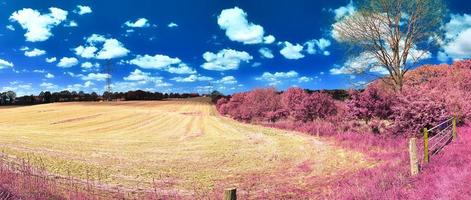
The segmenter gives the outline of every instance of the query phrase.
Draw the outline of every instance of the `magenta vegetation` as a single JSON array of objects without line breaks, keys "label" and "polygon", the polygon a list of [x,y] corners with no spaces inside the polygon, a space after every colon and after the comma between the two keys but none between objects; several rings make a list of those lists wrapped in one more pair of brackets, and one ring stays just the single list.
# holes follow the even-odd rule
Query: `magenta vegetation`
[{"label": "magenta vegetation", "polygon": [[[377,166],[359,171],[329,183],[332,192],[325,194],[314,194],[294,188],[284,188],[283,190],[290,191],[297,198],[316,196],[320,198],[335,199],[471,199],[471,190],[467,184],[471,183],[471,129],[468,125],[471,119],[471,60],[455,62],[451,65],[428,65],[420,67],[408,73],[403,90],[395,93],[382,79],[371,83],[363,90],[350,92],[350,98],[345,101],[335,100],[324,92],[309,93],[299,88],[292,88],[278,93],[274,88],[258,89],[248,92],[235,94],[231,97],[220,99],[217,104],[217,108],[221,114],[245,122],[249,122],[331,138],[339,145],[365,153],[379,162]],[[451,117],[457,117],[458,124],[467,128],[459,128],[459,139],[447,147],[428,164],[421,165],[423,171],[416,178],[409,175],[409,164],[407,148],[407,138],[412,136],[421,137],[423,128],[433,126]]]}]

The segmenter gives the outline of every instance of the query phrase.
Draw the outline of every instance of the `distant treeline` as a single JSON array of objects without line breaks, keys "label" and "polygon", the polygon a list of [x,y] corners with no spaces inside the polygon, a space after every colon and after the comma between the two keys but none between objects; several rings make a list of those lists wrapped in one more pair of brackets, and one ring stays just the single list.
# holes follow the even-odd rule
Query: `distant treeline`
[{"label": "distant treeline", "polygon": [[[11,91],[0,93],[0,105],[29,105],[46,103],[63,102],[93,101],[110,101],[153,100],[162,100],[170,98],[187,98],[204,96],[197,93],[171,93],[151,92],[140,90],[124,92],[117,92],[111,93],[105,92],[100,95],[95,92],[89,93],[64,90],[60,92],[50,92],[48,91],[42,92],[37,95],[28,95],[17,97],[15,92]],[[308,93],[323,92],[331,95],[335,100],[344,100],[349,98],[349,93],[345,90],[304,90]],[[225,96],[223,94],[217,91],[213,91],[209,96],[214,103],[220,98]]]},{"label": "distant treeline", "polygon": [[112,93],[106,92],[99,96],[96,92],[86,93],[82,91],[78,92],[65,90],[60,92],[52,92],[46,91],[41,93],[37,95],[29,95],[18,97],[15,92],[11,91],[0,93],[0,105],[29,105],[46,103],[63,102],[91,101],[98,101],[111,100],[115,101],[120,100],[120,101],[141,100],[163,100],[169,98],[185,98],[198,97],[202,95],[195,93],[171,93],[151,92],[139,90],[134,91],[122,92],[116,92]]}]

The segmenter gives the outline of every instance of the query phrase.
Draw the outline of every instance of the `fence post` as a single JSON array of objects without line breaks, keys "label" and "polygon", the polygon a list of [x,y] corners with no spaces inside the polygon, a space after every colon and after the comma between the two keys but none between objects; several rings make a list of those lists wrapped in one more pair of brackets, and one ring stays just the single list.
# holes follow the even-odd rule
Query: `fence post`
[{"label": "fence post", "polygon": [[423,135],[424,141],[424,163],[428,163],[429,161],[429,151],[428,146],[429,146],[428,129],[426,128],[424,128],[424,137]]},{"label": "fence post", "polygon": [[410,165],[411,175],[414,176],[418,174],[419,170],[419,165],[417,153],[417,138],[410,138],[409,143],[409,149],[410,161]]},{"label": "fence post", "polygon": [[222,200],[236,200],[237,198],[236,192],[236,188],[234,187],[230,188],[228,188],[224,190],[224,199]]},{"label": "fence post", "polygon": [[452,121],[452,132],[453,140],[456,140],[457,138],[456,122],[456,117],[454,117]]}]

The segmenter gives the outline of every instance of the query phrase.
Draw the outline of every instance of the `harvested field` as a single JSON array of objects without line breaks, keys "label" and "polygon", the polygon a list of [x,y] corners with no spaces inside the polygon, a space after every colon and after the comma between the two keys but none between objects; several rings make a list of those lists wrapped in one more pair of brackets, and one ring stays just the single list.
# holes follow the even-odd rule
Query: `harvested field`
[{"label": "harvested field", "polygon": [[[327,179],[373,165],[363,154],[346,150],[314,137],[292,132],[241,123],[219,116],[213,106],[202,98],[194,100],[186,101],[75,103],[61,103],[2,109],[0,117],[0,150],[12,160],[26,160],[34,166],[55,175],[99,182],[103,186],[110,187],[151,189],[155,184],[162,190],[175,191],[183,195],[192,194],[196,188],[209,191],[220,184],[243,185],[254,175],[265,177],[278,177],[263,184],[291,183],[302,185],[303,180],[314,177],[323,177]],[[289,174],[289,176],[278,176],[281,174]]]}]

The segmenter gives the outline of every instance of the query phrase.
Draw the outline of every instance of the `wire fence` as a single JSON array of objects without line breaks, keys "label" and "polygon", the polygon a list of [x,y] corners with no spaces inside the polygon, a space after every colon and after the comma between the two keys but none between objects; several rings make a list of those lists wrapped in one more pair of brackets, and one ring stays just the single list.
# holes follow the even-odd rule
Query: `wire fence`
[{"label": "wire fence", "polygon": [[452,117],[429,129],[424,128],[424,135],[423,140],[424,138],[423,145],[424,155],[423,159],[424,163],[428,163],[433,155],[434,156],[444,149],[444,147],[452,142],[456,137],[456,118]]},{"label": "wire fence", "polygon": [[[423,138],[422,142],[418,141],[415,137],[409,139],[409,145],[410,169],[411,175],[416,176],[419,172],[421,167],[429,163],[431,157],[435,156],[445,148],[449,144],[453,141],[457,139],[456,119],[457,118],[453,117],[448,119],[429,129],[425,128],[423,130]],[[423,151],[423,154],[419,154],[420,151]],[[420,144],[419,146],[416,144]]]}]

